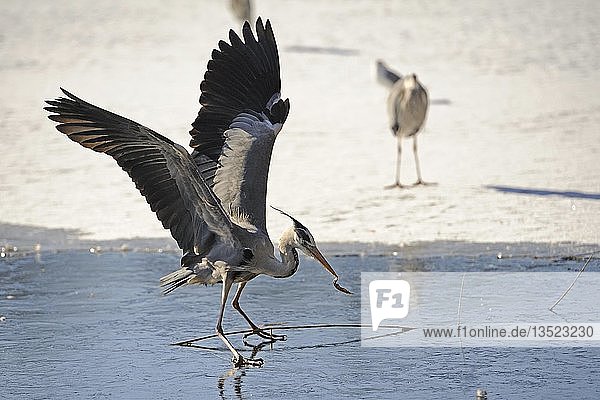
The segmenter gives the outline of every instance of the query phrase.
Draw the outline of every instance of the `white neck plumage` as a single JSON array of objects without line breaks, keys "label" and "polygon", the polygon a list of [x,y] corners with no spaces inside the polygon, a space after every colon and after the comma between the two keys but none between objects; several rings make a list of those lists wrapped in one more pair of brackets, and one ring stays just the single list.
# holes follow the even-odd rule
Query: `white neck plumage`
[{"label": "white neck plumage", "polygon": [[279,263],[279,270],[274,277],[279,278],[285,278],[291,276],[297,271],[299,263],[298,254],[295,243],[294,235],[295,235],[293,226],[283,233],[279,241],[279,249],[281,260]]}]

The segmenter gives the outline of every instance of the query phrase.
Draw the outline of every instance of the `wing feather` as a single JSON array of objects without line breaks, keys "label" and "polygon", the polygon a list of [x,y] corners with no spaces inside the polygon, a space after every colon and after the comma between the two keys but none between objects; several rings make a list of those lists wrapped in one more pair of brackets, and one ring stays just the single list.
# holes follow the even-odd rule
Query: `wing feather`
[{"label": "wing feather", "polygon": [[243,113],[233,121],[230,129],[225,132],[226,141],[219,159],[220,168],[215,173],[213,191],[226,204],[226,208],[236,223],[249,229],[259,229],[266,233],[266,209],[265,204],[268,173],[273,146],[278,132],[271,123],[262,116]]},{"label": "wing feather", "polygon": [[377,80],[382,84],[390,88],[394,85],[394,83],[401,79],[402,79],[402,75],[392,70],[381,60],[377,60],[376,67]]},{"label": "wing feather", "polygon": [[89,149],[108,154],[128,173],[161,222],[164,228],[168,229],[184,252],[196,250],[207,251],[216,238],[232,243],[235,242],[232,223],[214,194],[204,182],[193,160],[187,151],[167,138],[137,123],[88,103],[63,90],[67,97],[49,101],[46,109],[52,113],[48,118],[59,123],[56,128],[72,140]]},{"label": "wing feather", "polygon": [[[229,33],[229,43],[221,40],[213,53],[200,87],[202,92],[200,97],[201,109],[192,125],[190,146],[194,148],[192,155],[206,183],[211,186],[224,207],[236,221],[242,220],[266,232],[266,184],[273,145],[281,124],[285,123],[289,110],[289,101],[280,100],[281,83],[279,58],[276,41],[270,22],[263,23],[260,17],[256,23],[256,37],[247,21],[243,26],[241,39],[232,29]],[[234,120],[237,125],[232,131]]]},{"label": "wing feather", "polygon": [[229,33],[229,43],[220,40],[217,49],[213,50],[201,87],[200,102],[202,106],[195,121],[192,125],[190,146],[195,149],[193,155],[195,159],[207,157],[216,163],[221,154],[225,140],[224,133],[237,115],[248,110],[263,112],[275,94],[279,94],[281,89],[280,70],[277,46],[270,22],[263,23],[260,18],[256,21],[257,41],[247,21],[242,28],[243,41],[232,29]]}]

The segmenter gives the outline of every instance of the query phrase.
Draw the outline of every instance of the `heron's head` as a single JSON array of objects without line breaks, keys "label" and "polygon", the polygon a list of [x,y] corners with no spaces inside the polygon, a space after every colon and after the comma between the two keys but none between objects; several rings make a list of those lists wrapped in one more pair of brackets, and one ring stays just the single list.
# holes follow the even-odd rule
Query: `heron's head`
[{"label": "heron's head", "polygon": [[291,239],[291,244],[296,248],[300,250],[308,256],[313,258],[320,262],[325,269],[334,276],[333,284],[336,289],[347,294],[352,294],[352,293],[337,283],[339,277],[333,268],[325,258],[318,248],[315,240],[311,232],[305,226],[292,216],[281,210],[271,206],[272,208],[289,217],[293,223],[293,236]]}]

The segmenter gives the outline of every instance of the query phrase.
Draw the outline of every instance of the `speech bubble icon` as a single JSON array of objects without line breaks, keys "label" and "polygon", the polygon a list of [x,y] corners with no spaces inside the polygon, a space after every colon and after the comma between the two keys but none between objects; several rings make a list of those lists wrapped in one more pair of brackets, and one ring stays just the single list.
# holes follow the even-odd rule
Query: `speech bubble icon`
[{"label": "speech bubble icon", "polygon": [[369,295],[371,311],[372,327],[373,331],[377,330],[381,322],[386,319],[398,319],[405,318],[408,314],[409,309],[410,285],[406,280],[374,280],[369,283]]}]

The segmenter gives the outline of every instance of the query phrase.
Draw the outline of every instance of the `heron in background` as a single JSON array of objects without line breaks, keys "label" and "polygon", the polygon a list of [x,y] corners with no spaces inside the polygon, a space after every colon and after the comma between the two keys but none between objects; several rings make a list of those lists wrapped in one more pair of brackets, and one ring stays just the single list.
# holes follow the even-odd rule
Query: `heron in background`
[{"label": "heron in background", "polygon": [[252,332],[269,340],[285,339],[262,330],[243,312],[238,301],[248,281],[262,274],[278,278],[288,277],[296,273],[299,263],[297,249],[316,259],[334,276],[333,286],[344,293],[351,293],[337,283],[339,277],[319,250],[311,232],[295,218],[282,211],[277,210],[290,218],[293,225],[282,234],[278,246],[280,260],[274,256],[274,247],[267,233],[266,220],[266,196],[268,171],[274,142],[289,113],[289,99],[283,100],[280,95],[280,67],[277,47],[270,20],[264,24],[260,18],[256,22],[256,38],[248,22],[242,27],[243,41],[233,30],[229,32],[229,43],[221,41],[213,52],[201,85],[200,110],[190,130],[192,153],[164,136],[135,122],[90,104],[63,89],[65,96],[49,102],[50,119],[58,123],[57,129],[70,139],[89,149],[110,155],[129,175],[165,228],[169,229],[182,251],[181,268],[162,278],[161,282],[166,294],[184,285],[222,283],[220,309],[216,327],[217,334],[232,353],[234,366],[262,365],[262,359],[244,359],[223,333],[222,323],[225,306],[232,286],[238,284],[232,305],[250,325]]},{"label": "heron in background", "polygon": [[251,0],[230,0],[230,7],[232,11],[236,18],[242,22],[247,21],[252,21],[252,7]]},{"label": "heron in background", "polygon": [[395,183],[385,188],[404,187],[400,182],[400,174],[402,143],[403,138],[413,138],[413,149],[416,167],[417,179],[414,185],[427,184],[422,180],[418,155],[417,142],[417,135],[421,130],[425,121],[429,103],[427,91],[414,74],[403,76],[389,69],[383,61],[377,60],[377,78],[379,82],[390,88],[390,91],[387,102],[389,122],[393,134],[397,139],[397,154],[396,177]]}]

